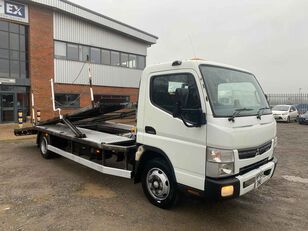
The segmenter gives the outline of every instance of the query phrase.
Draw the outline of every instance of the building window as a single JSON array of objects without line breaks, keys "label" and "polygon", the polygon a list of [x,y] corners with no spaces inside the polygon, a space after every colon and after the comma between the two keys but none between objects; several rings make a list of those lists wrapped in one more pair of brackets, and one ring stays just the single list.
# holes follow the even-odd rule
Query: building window
[{"label": "building window", "polygon": [[[144,70],[146,63],[146,57],[141,55],[131,54],[124,52],[105,49],[69,43],[59,41],[55,41],[55,58],[61,59],[65,59],[75,61],[79,61],[83,62],[90,61],[91,63],[115,66],[119,66],[132,69],[137,69]],[[20,48],[23,49],[24,45],[20,42]],[[25,37],[21,35],[20,37]],[[1,39],[1,33],[0,36]]]},{"label": "building window", "polygon": [[19,34],[19,25],[12,23],[10,23],[9,26],[9,30],[10,32]]},{"label": "building window", "polygon": [[78,45],[72,44],[67,44],[67,59],[75,61],[78,61],[79,59],[79,49]]},{"label": "building window", "polygon": [[129,58],[129,63],[128,61],[129,65],[129,68],[135,69],[136,67],[136,62],[137,56],[135,55],[131,55],[130,53]]},{"label": "building window", "polygon": [[121,54],[121,66],[124,67],[128,67],[128,54],[122,53]]},{"label": "building window", "polygon": [[19,45],[19,34],[10,33],[10,49],[13,50],[20,50]]},{"label": "building window", "polygon": [[119,52],[111,51],[111,65],[114,66],[119,66],[120,64],[120,54]]},{"label": "building window", "polygon": [[64,94],[60,93],[62,94],[55,94],[55,99],[56,107],[65,108],[79,108],[80,106],[80,95],[78,94]]},{"label": "building window", "polygon": [[9,64],[9,60],[4,59],[0,59],[0,77],[5,77],[9,78],[10,76]]},{"label": "building window", "polygon": [[4,31],[0,31],[0,42],[1,40],[0,44],[0,48],[10,49],[9,48],[9,33]]},{"label": "building window", "polygon": [[110,51],[108,50],[104,50],[103,48],[102,53],[102,64],[106,65],[110,65],[111,63],[111,58]]},{"label": "building window", "polygon": [[9,50],[1,49],[0,50],[0,58],[7,59],[9,59]]},{"label": "building window", "polygon": [[65,59],[66,57],[66,43],[62,42],[60,42],[56,41],[55,44],[55,57],[58,58]]},{"label": "building window", "polygon": [[137,56],[137,69],[143,70],[145,67],[145,57],[143,56]]},{"label": "building window", "polygon": [[9,25],[9,23],[5,21],[0,21],[0,30],[3,31],[8,31]]},{"label": "building window", "polygon": [[91,48],[91,63],[98,64],[102,63],[101,62],[101,54],[100,49],[96,48]]},{"label": "building window", "polygon": [[79,60],[83,62],[85,62],[89,61],[90,57],[90,47],[86,46],[79,46],[79,51],[80,49],[79,53],[80,57]]},{"label": "building window", "polygon": [[19,61],[10,61],[10,77],[13,78],[19,78],[20,76],[20,68],[19,64],[20,65]]},{"label": "building window", "polygon": [[13,78],[17,79],[18,78],[28,78],[27,65],[28,65],[27,60],[27,32],[25,26],[12,23],[5,22],[0,20],[0,77]]},{"label": "building window", "polygon": [[120,95],[94,95],[94,101],[97,102],[108,104],[122,104],[120,103],[126,104],[130,102],[130,96]]}]

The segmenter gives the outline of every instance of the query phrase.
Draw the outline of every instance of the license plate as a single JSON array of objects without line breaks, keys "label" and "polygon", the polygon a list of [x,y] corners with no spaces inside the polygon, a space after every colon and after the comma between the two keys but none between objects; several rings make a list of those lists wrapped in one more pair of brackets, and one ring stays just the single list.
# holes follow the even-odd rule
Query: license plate
[{"label": "license plate", "polygon": [[261,184],[262,186],[262,180],[264,176],[264,173],[262,172],[258,174],[255,179],[255,188],[258,188]]}]

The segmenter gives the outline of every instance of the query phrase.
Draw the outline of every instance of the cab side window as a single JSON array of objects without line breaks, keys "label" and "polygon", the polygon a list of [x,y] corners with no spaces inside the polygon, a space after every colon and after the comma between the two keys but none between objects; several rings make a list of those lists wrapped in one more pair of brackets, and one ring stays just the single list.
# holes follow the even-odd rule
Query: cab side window
[{"label": "cab side window", "polygon": [[[189,90],[189,92],[185,105],[182,105],[183,109],[201,109],[200,99],[197,86],[193,75],[189,73],[182,74],[173,74],[169,75],[153,76],[151,80],[150,90],[150,94],[151,102],[157,107],[171,114],[174,112],[178,100],[176,97],[176,90],[180,88],[184,88]],[[189,121],[195,122],[196,118],[194,118],[194,113],[189,111],[182,116]]]}]

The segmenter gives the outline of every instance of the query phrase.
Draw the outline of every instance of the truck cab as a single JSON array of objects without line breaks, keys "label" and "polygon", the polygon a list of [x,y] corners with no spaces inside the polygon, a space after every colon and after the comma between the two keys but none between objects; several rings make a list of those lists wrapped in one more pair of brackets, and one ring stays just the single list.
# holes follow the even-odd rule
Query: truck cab
[{"label": "truck cab", "polygon": [[277,161],[274,155],[274,150],[277,144],[276,129],[276,123],[264,93],[255,76],[248,71],[230,66],[201,60],[188,60],[156,65],[146,68],[141,78],[137,117],[137,140],[138,150],[136,154],[137,170],[135,181],[142,181],[143,189],[147,197],[154,205],[165,208],[174,204],[178,197],[178,188],[183,189],[193,194],[206,196],[217,199],[224,199],[238,197],[258,187],[267,181],[273,176]]}]

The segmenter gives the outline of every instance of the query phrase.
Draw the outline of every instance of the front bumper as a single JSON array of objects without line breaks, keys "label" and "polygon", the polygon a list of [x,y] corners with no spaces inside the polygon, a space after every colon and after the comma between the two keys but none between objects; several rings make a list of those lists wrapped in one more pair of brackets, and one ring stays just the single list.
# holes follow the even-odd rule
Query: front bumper
[{"label": "front bumper", "polygon": [[278,121],[287,121],[288,119],[288,115],[274,115],[275,120]]},{"label": "front bumper", "polygon": [[[258,187],[268,181],[273,175],[275,171],[277,163],[277,158],[274,157],[272,160],[265,164],[242,175],[226,179],[218,179],[206,178],[205,183],[205,196],[209,198],[218,199],[224,199],[235,198],[241,196]],[[232,196],[224,197],[221,196],[221,191],[223,186],[233,186],[234,191]]]}]

